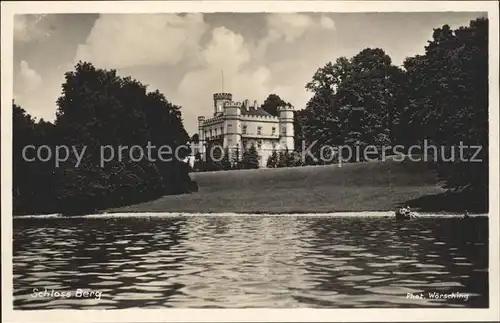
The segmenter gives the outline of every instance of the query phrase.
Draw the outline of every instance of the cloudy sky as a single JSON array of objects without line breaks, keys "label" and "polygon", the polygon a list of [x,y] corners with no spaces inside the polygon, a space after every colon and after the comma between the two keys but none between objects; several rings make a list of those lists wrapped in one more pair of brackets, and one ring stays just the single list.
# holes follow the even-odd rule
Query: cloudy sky
[{"label": "cloudy sky", "polygon": [[260,103],[271,93],[276,93],[300,110],[311,95],[303,88],[318,68],[340,56],[352,56],[367,47],[381,47],[388,53],[395,64],[400,65],[406,57],[421,53],[431,36],[433,28],[448,24],[453,27],[467,25],[470,20],[485,15],[477,13],[440,13],[306,13],[280,14],[248,13],[172,14],[114,15],[82,14],[16,15],[14,26],[14,95],[16,102],[35,117],[51,120],[55,118],[56,100],[61,93],[61,86],[65,72],[72,69],[77,60],[90,60],[96,67],[117,69],[122,77],[130,75],[148,85],[150,90],[160,89],[173,104],[181,105],[185,126],[190,134],[196,131],[198,115],[212,115],[212,93],[221,91],[221,71],[224,70],[224,91],[233,93],[235,101],[256,100]]}]

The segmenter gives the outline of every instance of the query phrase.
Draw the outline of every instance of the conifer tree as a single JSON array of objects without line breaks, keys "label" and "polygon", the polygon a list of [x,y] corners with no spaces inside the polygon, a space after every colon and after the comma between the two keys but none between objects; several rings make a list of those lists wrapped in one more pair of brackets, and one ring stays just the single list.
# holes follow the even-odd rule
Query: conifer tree
[{"label": "conifer tree", "polygon": [[276,168],[278,163],[278,155],[276,150],[274,148],[273,150],[267,161],[267,168]]},{"label": "conifer tree", "polygon": [[242,164],[240,159],[241,153],[240,145],[238,143],[235,149],[234,155],[232,159],[232,168],[235,169],[241,169],[242,167],[241,163]]},{"label": "conifer tree", "polygon": [[248,169],[255,169],[259,168],[259,156],[257,152],[256,148],[254,144],[252,144],[250,148],[243,153],[243,158],[242,162],[243,164],[243,168]]},{"label": "conifer tree", "polygon": [[228,148],[227,147],[224,151],[223,160],[222,158],[221,165],[221,169],[224,170],[230,170],[232,169],[232,165],[231,161],[232,157]]}]

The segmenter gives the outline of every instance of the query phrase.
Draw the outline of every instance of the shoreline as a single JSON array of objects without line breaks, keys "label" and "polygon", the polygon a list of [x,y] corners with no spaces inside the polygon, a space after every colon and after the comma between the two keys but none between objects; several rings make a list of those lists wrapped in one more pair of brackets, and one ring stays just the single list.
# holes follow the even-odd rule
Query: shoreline
[{"label": "shoreline", "polygon": [[[199,212],[198,213],[192,212],[121,212],[99,213],[84,215],[77,215],[73,216],[58,214],[34,215],[14,215],[12,219],[35,218],[119,218],[162,217],[269,217],[273,216],[278,217],[283,217],[287,216],[296,217],[356,217],[360,218],[365,217],[376,217],[387,218],[394,217],[394,211],[350,211],[348,212],[327,212],[323,213],[305,212],[288,212],[274,213],[268,212],[264,213],[236,212],[223,212],[219,213]],[[427,212],[423,213],[415,212],[416,216],[420,218],[461,218],[464,213],[442,212],[429,213]],[[469,217],[488,217],[489,213],[470,213]]]}]

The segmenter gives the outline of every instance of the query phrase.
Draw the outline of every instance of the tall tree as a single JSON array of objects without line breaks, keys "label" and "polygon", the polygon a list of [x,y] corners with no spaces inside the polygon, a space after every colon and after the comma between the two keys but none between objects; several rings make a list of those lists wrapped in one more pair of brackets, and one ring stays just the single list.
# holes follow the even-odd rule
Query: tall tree
[{"label": "tall tree", "polygon": [[[37,158],[37,148],[43,145],[52,149],[55,147],[54,142],[54,125],[41,119],[37,122],[23,109],[19,106],[13,103],[13,145],[12,149],[13,155],[13,210],[15,214],[30,213],[50,213],[54,212],[55,191],[54,190],[54,169],[55,165],[53,160],[42,161]],[[46,158],[47,151],[40,151],[40,157]]]},{"label": "tall tree", "polygon": [[295,111],[294,116],[294,131],[295,151],[296,151],[300,152],[302,148],[302,145],[306,138],[305,137],[305,131],[307,123],[308,117],[308,111],[304,109],[300,110]]},{"label": "tall tree", "polygon": [[369,145],[388,146],[393,144],[393,133],[394,125],[398,119],[399,111],[396,107],[394,98],[398,95],[399,80],[404,77],[404,71],[392,65],[390,57],[381,49],[377,48],[373,49],[368,48],[362,51],[351,59],[350,72],[345,81],[339,84],[336,96],[338,105],[344,108],[344,125],[343,133],[344,141],[363,146]]},{"label": "tall tree", "polygon": [[[43,121],[35,122],[20,108],[14,105],[14,139],[15,177],[14,192],[16,209],[20,212],[61,212],[65,214],[74,214],[90,212],[97,209],[133,203],[165,194],[189,192],[194,186],[188,174],[189,166],[182,161],[183,154],[166,162],[158,160],[158,146],[168,146],[174,151],[189,140],[183,126],[179,107],[172,105],[158,91],[148,93],[144,85],[130,77],[120,78],[114,70],[97,69],[91,63],[79,62],[72,71],[66,73],[61,96],[57,101],[58,108],[54,125]],[[20,161],[20,153],[27,144],[56,146],[63,145],[83,153],[81,162],[73,154],[58,167],[53,167],[54,159],[47,163]],[[146,148],[152,144],[153,148],[149,155]],[[103,157],[104,147],[108,147],[107,153]],[[131,148],[137,146],[134,153]],[[109,156],[112,150],[115,156]],[[25,178],[31,178],[30,184]],[[105,163],[103,158],[109,158]]]},{"label": "tall tree", "polygon": [[[467,190],[484,204],[488,194],[488,59],[488,19],[481,18],[470,22],[469,26],[453,30],[447,25],[434,29],[433,37],[425,49],[425,54],[407,59],[405,63],[410,84],[409,101],[404,117],[418,127],[413,127],[420,138],[443,148],[439,155],[438,170],[448,187],[455,190]],[[455,148],[455,160],[451,162],[443,160],[442,156],[451,157],[452,147],[457,147],[461,144],[482,147],[481,152],[475,158],[482,162],[469,161],[475,153],[475,149],[465,149],[463,159],[468,161],[459,160],[458,148]]]},{"label": "tall tree", "polygon": [[204,169],[208,171],[218,171],[223,169],[222,164],[224,149],[223,151],[222,141],[218,139],[206,142],[205,153]]},{"label": "tall tree", "polygon": [[232,162],[231,160],[233,169],[239,169],[242,167],[240,158],[241,156],[241,151],[240,146],[241,145],[237,144],[235,149],[234,150],[234,154]]},{"label": "tall tree", "polygon": [[279,95],[274,94],[270,94],[261,106],[261,108],[270,114],[274,116],[279,116],[279,113],[278,108],[281,106],[289,106],[290,104],[289,102],[285,102]]},{"label": "tall tree", "polygon": [[268,158],[266,165],[267,168],[276,168],[278,163],[278,155],[276,150],[274,148],[271,154]]},{"label": "tall tree", "polygon": [[[341,145],[358,146],[362,148],[368,145],[385,146],[393,143],[395,134],[394,130],[399,121],[399,111],[396,107],[398,102],[396,98],[401,90],[399,85],[404,77],[404,71],[392,65],[390,57],[381,49],[377,48],[373,49],[368,48],[363,50],[352,58],[340,57],[333,63],[328,63],[314,74],[312,81],[306,84],[306,89],[313,92],[313,96],[306,105],[306,109],[301,115],[302,131],[305,140],[309,145],[317,141],[316,150],[325,145],[334,146]],[[319,152],[312,150],[315,155]]]},{"label": "tall tree", "polygon": [[251,147],[243,152],[242,162],[244,170],[245,169],[255,169],[259,168],[259,157],[258,153],[254,144],[252,144]]},{"label": "tall tree", "polygon": [[232,155],[229,149],[227,147],[224,151],[224,155],[222,156],[221,167],[222,170],[231,170],[232,168]]},{"label": "tall tree", "polygon": [[190,142],[196,144],[198,144],[200,142],[199,138],[199,134],[197,133],[195,134],[193,134],[190,139]]}]

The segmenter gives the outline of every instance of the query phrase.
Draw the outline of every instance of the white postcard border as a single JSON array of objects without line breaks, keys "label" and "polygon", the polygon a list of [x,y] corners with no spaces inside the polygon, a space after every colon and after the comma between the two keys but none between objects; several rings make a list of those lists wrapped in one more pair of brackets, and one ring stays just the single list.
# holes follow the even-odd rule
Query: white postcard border
[{"label": "white postcard border", "polygon": [[[1,137],[2,165],[1,169],[2,240],[2,303],[3,321],[8,322],[147,322],[167,321],[198,322],[204,321],[223,322],[275,322],[384,321],[464,321],[487,320],[496,321],[500,319],[499,308],[499,193],[499,80],[499,29],[498,5],[496,1],[291,1],[122,1],[62,1],[54,2],[39,1],[35,2],[1,2],[1,80],[2,84]],[[490,309],[230,309],[226,310],[212,309],[181,309],[151,310],[139,309],[113,310],[46,310],[26,311],[13,311],[12,256],[12,137],[13,51],[13,15],[24,13],[135,13],[169,12],[425,12],[462,11],[487,12],[490,24],[489,33],[490,119],[489,138],[490,156],[489,277]]]}]

